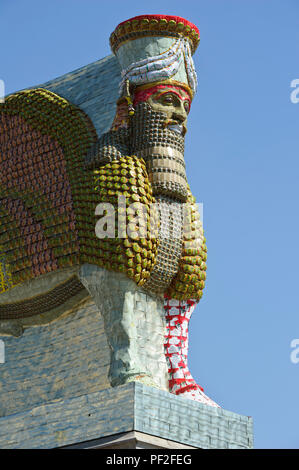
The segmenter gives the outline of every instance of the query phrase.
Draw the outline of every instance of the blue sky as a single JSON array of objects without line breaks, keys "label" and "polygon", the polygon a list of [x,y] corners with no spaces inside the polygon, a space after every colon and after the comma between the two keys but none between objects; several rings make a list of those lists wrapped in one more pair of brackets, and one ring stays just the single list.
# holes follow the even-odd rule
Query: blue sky
[{"label": "blue sky", "polygon": [[204,203],[204,224],[208,249],[208,277],[204,295],[191,320],[190,359],[191,372],[208,394],[224,408],[241,414],[254,416],[255,448],[299,448],[298,424],[299,420],[299,365],[291,362],[291,341],[299,336],[299,252],[298,183],[299,105],[291,102],[291,81],[299,78],[299,4],[297,0],[190,0],[186,2],[174,0],[143,2],[132,0],[108,2],[99,0],[0,0],[0,79],[4,80],[8,93],[47,81],[110,54],[108,37],[118,23],[135,15],[147,13],[162,13],[182,16],[197,24],[201,33],[201,42],[194,58],[199,78],[199,89],[190,114],[185,155],[190,186],[198,201]]}]

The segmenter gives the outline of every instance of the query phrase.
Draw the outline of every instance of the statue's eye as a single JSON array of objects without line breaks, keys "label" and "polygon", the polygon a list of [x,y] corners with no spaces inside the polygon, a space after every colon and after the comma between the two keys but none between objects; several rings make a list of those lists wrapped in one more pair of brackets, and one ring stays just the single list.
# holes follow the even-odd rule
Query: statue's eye
[{"label": "statue's eye", "polygon": [[161,97],[162,98],[161,101],[165,104],[174,104],[174,96],[171,94],[167,94]]},{"label": "statue's eye", "polygon": [[186,112],[189,113],[190,109],[190,105],[189,101],[185,101],[184,103],[184,107]]}]

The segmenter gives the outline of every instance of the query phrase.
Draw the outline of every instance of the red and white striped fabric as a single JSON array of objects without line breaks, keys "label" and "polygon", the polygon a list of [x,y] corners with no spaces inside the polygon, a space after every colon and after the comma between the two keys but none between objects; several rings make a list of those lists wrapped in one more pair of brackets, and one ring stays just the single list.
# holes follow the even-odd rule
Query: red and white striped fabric
[{"label": "red and white striped fabric", "polygon": [[165,296],[164,303],[166,322],[166,332],[164,346],[170,379],[169,380],[169,388],[170,392],[214,407],[220,406],[204,394],[203,388],[196,383],[189,371],[187,362],[188,350],[188,324],[197,302],[193,300],[181,301],[173,299]]}]

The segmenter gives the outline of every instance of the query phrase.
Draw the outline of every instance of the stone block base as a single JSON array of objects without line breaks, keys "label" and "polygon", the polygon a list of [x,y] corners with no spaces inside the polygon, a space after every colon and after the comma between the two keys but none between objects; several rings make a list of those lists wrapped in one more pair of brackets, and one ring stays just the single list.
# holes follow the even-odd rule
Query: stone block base
[{"label": "stone block base", "polygon": [[[94,445],[99,447],[111,449],[116,448],[227,448],[244,449],[253,447],[252,418],[198,403],[140,383],[133,382],[125,385],[63,400],[54,401],[23,412],[0,418],[0,448],[5,449],[29,448],[42,449],[77,446],[84,448]],[[137,447],[148,445],[155,447]]]},{"label": "stone block base", "polygon": [[73,449],[103,449],[108,450],[137,449],[167,449],[171,450],[180,449],[195,449],[194,447],[182,444],[174,441],[161,438],[151,435],[135,431],[130,431],[132,432],[118,434],[93,440],[86,442],[64,447],[62,448]]}]

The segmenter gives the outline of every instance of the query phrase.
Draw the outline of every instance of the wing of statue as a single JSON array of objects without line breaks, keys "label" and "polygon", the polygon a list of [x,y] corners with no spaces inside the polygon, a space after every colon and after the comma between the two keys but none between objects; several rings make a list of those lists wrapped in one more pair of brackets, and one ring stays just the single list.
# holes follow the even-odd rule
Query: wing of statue
[{"label": "wing of statue", "polygon": [[[79,288],[79,281],[72,276],[65,277],[61,273],[80,262],[80,232],[91,222],[86,215],[89,193],[89,187],[92,183],[92,178],[87,178],[83,168],[83,158],[91,144],[96,141],[97,135],[92,122],[84,112],[61,97],[44,89],[22,91],[11,95],[0,106],[0,291],[0,319],[18,318],[35,314],[56,306],[68,296],[74,294]],[[47,286],[30,290],[30,282],[43,276],[47,276]],[[25,282],[27,295],[20,293],[20,288]],[[43,290],[50,290],[45,297]],[[51,280],[56,272],[56,281]],[[13,297],[19,301],[13,302]]]},{"label": "wing of statue", "polygon": [[[128,239],[122,235],[103,239],[96,236],[95,230],[98,220],[95,209],[99,203],[110,202],[116,207],[119,195],[124,195],[133,206],[127,210],[125,220],[129,223],[138,209],[138,202],[142,202],[148,207],[153,200],[144,165],[135,158],[125,157],[99,170],[86,170],[85,157],[89,149],[97,140],[96,131],[89,117],[80,109],[61,97],[45,89],[36,89],[19,92],[9,96],[0,107],[0,312],[0,319],[15,318],[34,315],[56,306],[82,287],[76,276],[69,274],[70,268],[85,263],[96,264],[105,268],[125,273],[139,285],[144,283],[155,260],[157,240],[149,235],[149,210],[146,216],[145,236],[136,240],[134,234]],[[36,283],[46,276],[46,287],[36,288]],[[21,293],[22,285],[26,285],[26,296]],[[13,296],[19,302],[12,302]],[[68,273],[64,279],[63,272]]]}]

